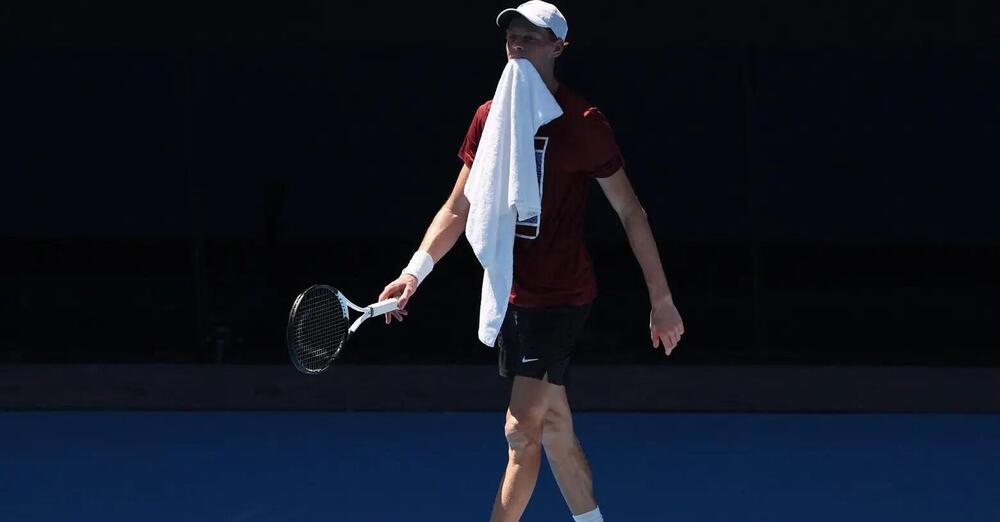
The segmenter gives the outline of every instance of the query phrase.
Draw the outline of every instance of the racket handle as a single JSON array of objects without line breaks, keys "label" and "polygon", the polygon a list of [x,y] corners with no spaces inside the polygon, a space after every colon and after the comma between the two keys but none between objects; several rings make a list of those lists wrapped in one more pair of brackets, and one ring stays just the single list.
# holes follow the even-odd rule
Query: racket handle
[{"label": "racket handle", "polygon": [[397,299],[391,298],[386,300],[370,305],[371,313],[371,317],[377,317],[393,311],[398,310]]}]

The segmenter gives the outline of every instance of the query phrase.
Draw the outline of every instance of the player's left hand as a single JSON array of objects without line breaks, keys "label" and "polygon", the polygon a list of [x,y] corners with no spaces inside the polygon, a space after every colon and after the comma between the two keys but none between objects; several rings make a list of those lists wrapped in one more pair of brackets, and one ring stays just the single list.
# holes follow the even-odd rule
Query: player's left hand
[{"label": "player's left hand", "polygon": [[672,297],[667,297],[654,302],[650,314],[650,332],[653,349],[657,348],[662,343],[666,356],[669,356],[678,343],[684,331],[682,319],[673,302]]}]

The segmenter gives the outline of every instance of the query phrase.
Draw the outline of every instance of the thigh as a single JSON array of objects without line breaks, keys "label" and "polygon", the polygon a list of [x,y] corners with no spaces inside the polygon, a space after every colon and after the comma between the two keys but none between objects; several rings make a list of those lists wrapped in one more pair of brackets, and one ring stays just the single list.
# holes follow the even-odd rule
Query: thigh
[{"label": "thigh", "polygon": [[555,391],[564,387],[549,383],[545,378],[539,379],[517,376],[513,380],[508,411],[508,417],[512,417],[520,423],[527,423],[540,426],[550,407],[550,398],[558,395]]},{"label": "thigh", "polygon": [[547,408],[544,420],[544,425],[545,429],[571,433],[573,429],[572,412],[569,404],[565,386],[553,386],[548,390],[546,400]]}]

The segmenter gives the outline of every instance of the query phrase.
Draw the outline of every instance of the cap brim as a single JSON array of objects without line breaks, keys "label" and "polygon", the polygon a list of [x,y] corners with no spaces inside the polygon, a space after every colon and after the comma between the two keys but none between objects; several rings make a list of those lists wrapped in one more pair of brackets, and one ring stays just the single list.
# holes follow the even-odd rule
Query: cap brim
[{"label": "cap brim", "polygon": [[506,28],[510,21],[510,19],[513,15],[518,14],[517,10],[513,8],[508,8],[500,12],[496,19],[496,23],[499,28],[504,29]]},{"label": "cap brim", "polygon": [[497,26],[502,29],[505,29],[510,22],[511,17],[515,15],[519,15],[523,17],[535,26],[545,29],[552,29],[541,20],[534,17],[529,16],[524,13],[519,11],[515,8],[509,8],[500,12],[496,20]]}]

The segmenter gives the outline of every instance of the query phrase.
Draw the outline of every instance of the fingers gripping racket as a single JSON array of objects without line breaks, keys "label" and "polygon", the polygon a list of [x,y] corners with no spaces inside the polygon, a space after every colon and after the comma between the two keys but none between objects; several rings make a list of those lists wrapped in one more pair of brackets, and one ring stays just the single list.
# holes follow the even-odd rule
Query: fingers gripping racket
[{"label": "fingers gripping racket", "polygon": [[[364,321],[370,318],[380,316],[398,309],[396,299],[392,298],[372,304],[367,307],[360,307],[349,300],[337,289],[326,285],[315,285],[308,288],[297,297],[290,311],[286,334],[289,353],[293,363],[298,370],[307,374],[317,374],[325,370],[340,354],[350,337]],[[363,314],[350,324],[350,309]]]}]

